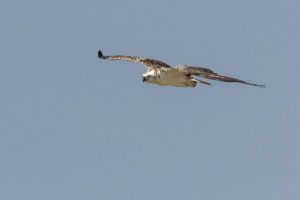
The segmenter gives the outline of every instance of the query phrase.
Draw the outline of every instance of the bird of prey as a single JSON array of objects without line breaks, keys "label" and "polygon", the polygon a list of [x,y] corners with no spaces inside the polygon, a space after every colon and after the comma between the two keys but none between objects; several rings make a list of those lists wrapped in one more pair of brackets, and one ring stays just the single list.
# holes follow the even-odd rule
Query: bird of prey
[{"label": "bird of prey", "polygon": [[98,52],[98,57],[101,59],[118,60],[122,60],[139,63],[145,66],[147,72],[142,75],[142,81],[148,83],[157,84],[161,86],[189,87],[195,87],[197,83],[207,84],[208,85],[212,85],[209,83],[195,78],[192,76],[197,76],[203,78],[220,81],[227,82],[236,82],[249,85],[261,87],[265,87],[264,85],[260,85],[248,82],[234,78],[220,75],[207,68],[196,67],[187,65],[180,65],[172,67],[165,63],[161,61],[156,60],[142,57],[134,56],[126,56],[120,55],[108,56],[104,56],[100,50]]}]

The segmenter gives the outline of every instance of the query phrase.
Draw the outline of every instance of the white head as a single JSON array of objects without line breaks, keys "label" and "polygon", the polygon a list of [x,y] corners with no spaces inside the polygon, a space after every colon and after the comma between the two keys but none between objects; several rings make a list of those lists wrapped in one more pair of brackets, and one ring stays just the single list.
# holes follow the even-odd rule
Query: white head
[{"label": "white head", "polygon": [[159,76],[155,76],[154,71],[151,71],[147,72],[142,75],[143,81],[144,82],[152,83],[156,82],[156,81],[158,77]]}]

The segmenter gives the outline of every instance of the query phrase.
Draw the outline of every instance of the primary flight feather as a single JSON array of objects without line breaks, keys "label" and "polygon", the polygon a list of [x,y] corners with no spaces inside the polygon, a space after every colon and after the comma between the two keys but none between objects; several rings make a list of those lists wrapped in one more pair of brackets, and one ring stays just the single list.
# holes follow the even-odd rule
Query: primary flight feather
[{"label": "primary flight feather", "polygon": [[201,83],[205,84],[210,85],[210,83],[194,78],[193,75],[203,78],[220,81],[227,82],[236,82],[249,85],[261,87],[265,87],[265,85],[261,85],[248,82],[234,78],[220,75],[207,68],[203,68],[185,65],[180,65],[172,67],[165,63],[161,61],[156,60],[142,57],[134,56],[124,56],[120,55],[108,56],[104,56],[100,50],[98,52],[98,56],[100,59],[117,60],[122,60],[134,62],[144,65],[147,70],[147,72],[143,74],[143,82],[161,85],[162,86],[189,87],[195,87],[197,83]]}]

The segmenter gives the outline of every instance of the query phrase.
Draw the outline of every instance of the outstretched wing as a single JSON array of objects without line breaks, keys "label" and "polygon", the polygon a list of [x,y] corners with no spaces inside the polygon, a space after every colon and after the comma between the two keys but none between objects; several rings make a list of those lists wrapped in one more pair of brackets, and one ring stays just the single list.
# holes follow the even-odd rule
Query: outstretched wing
[{"label": "outstretched wing", "polygon": [[148,71],[151,70],[159,68],[170,68],[170,66],[169,65],[165,63],[160,61],[147,58],[135,56],[124,56],[120,55],[108,56],[103,56],[102,52],[100,50],[98,53],[98,57],[101,59],[117,60],[121,60],[133,62],[139,63],[145,66]]},{"label": "outstretched wing", "polygon": [[237,82],[239,83],[251,85],[261,87],[265,87],[265,85],[261,85],[250,83],[245,81],[230,77],[224,76],[218,74],[213,72],[212,70],[205,68],[196,67],[185,65],[181,65],[174,67],[181,72],[186,74],[187,75],[194,75],[205,78],[213,80],[221,81],[226,82]]}]

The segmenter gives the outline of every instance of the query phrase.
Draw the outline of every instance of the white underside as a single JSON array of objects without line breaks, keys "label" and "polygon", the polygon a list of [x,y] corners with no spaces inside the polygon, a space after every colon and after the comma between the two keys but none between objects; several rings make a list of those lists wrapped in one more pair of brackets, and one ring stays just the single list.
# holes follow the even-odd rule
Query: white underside
[{"label": "white underside", "polygon": [[187,77],[187,76],[175,69],[172,69],[172,68],[168,70],[163,72],[158,76],[161,77],[155,80],[149,81],[147,82],[151,83],[156,84],[163,86],[169,86],[182,87],[186,87],[190,86],[194,87],[196,85],[193,85],[193,81]]}]

